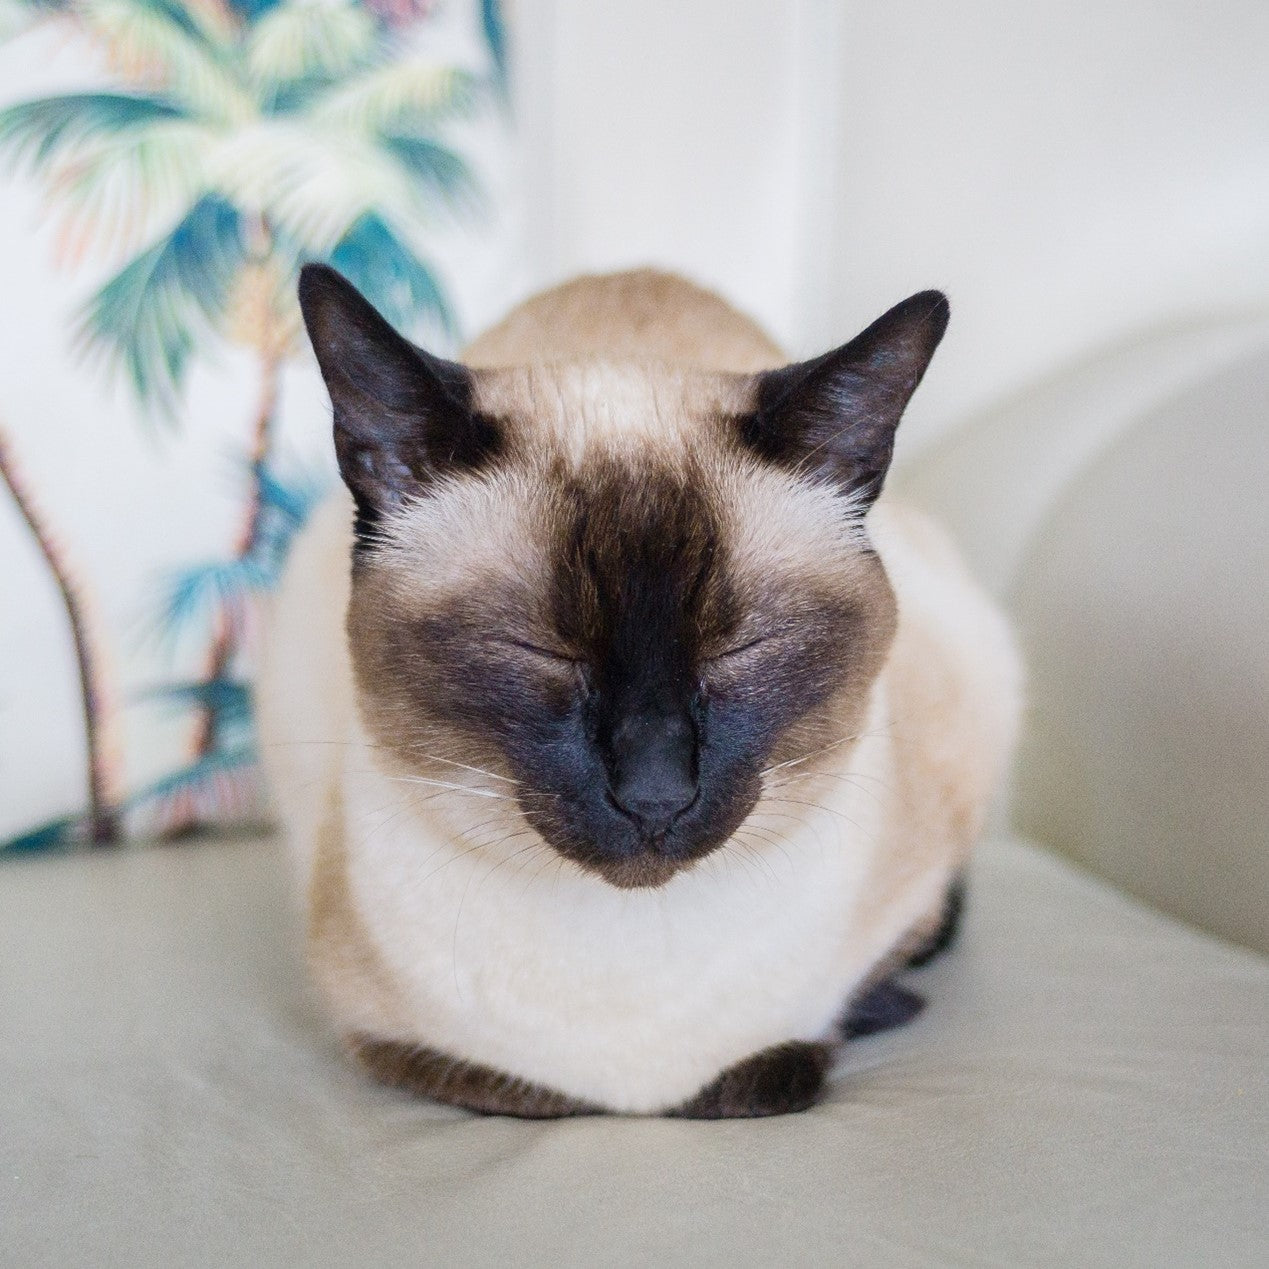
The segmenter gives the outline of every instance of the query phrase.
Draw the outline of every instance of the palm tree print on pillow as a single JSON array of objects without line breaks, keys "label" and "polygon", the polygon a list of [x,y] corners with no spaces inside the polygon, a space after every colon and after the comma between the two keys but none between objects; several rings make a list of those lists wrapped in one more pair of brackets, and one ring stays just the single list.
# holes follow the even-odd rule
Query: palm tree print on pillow
[{"label": "palm tree print on pillow", "polygon": [[244,493],[239,533],[230,556],[193,565],[164,582],[156,620],[171,635],[198,631],[206,646],[199,678],[165,685],[146,704],[193,711],[193,737],[183,766],[114,806],[38,828],[22,839],[109,838],[120,822],[172,836],[227,818],[249,818],[257,804],[255,751],[246,663],[253,602],[275,582],[288,543],[318,491],[278,468],[274,437],[284,365],[302,349],[294,283],[304,260],[326,260],[342,271],[396,323],[455,335],[451,306],[419,234],[443,212],[471,216],[480,204],[467,162],[446,142],[443,131],[505,85],[505,43],[497,3],[480,0],[479,21],[488,43],[490,71],[487,77],[436,63],[417,38],[428,4],[308,0],[4,0],[9,27],[56,22],[105,53],[115,83],[107,90],[62,93],[19,102],[0,112],[0,157],[38,176],[60,218],[61,261],[70,268],[91,256],[119,262],[78,316],[78,346],[121,370],[154,426],[181,426],[185,384],[192,362],[224,340],[250,350],[257,375],[249,451],[241,459]]}]

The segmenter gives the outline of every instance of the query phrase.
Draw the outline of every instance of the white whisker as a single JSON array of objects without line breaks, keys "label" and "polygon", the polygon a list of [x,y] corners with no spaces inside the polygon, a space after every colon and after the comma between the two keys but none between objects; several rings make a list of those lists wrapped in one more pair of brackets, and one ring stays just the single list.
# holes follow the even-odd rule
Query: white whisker
[{"label": "white whisker", "polygon": [[760,777],[765,777],[774,772],[798,765],[805,762],[841,745],[860,738],[857,734],[843,737],[827,745],[796,758],[767,767],[759,772]]},{"label": "white whisker", "polygon": [[509,777],[501,775],[483,768],[425,753],[419,753],[418,757],[469,771],[513,784],[520,784],[521,782]]},{"label": "white whisker", "polygon": [[515,801],[514,797],[491,790],[456,783],[413,776],[398,776],[396,777],[384,777],[394,782],[431,786],[444,790],[469,794],[474,796],[500,800]]}]

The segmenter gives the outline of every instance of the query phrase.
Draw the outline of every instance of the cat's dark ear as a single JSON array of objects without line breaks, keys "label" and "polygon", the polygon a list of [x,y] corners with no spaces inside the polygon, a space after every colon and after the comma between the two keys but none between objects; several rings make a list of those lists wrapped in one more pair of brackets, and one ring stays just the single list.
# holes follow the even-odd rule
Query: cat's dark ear
[{"label": "cat's dark ear", "polygon": [[307,330],[333,405],[335,445],[341,475],[356,502],[358,539],[366,541],[383,515],[445,474],[482,465],[497,451],[500,439],[495,425],[472,410],[472,373],[462,365],[427,354],[402,337],[346,279],[331,267],[309,263],[300,271],[299,300]]},{"label": "cat's dark ear", "polygon": [[758,375],[755,409],[739,421],[744,442],[770,460],[810,473],[857,497],[866,508],[880,493],[892,457],[895,433],[903,411],[919,383],[946,329],[950,311],[946,296],[934,290],[916,294],[894,307],[850,342],[815,359]]}]

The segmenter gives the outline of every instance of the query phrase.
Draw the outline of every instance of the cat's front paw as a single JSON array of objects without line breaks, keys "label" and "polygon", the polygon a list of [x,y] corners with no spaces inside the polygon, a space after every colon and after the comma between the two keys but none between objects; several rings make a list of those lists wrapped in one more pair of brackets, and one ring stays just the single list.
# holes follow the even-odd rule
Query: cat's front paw
[{"label": "cat's front paw", "polygon": [[383,1084],[479,1113],[533,1119],[545,1119],[604,1113],[602,1108],[497,1070],[451,1057],[421,1045],[354,1034],[348,1042],[352,1055],[368,1073]]},{"label": "cat's front paw", "polygon": [[830,1045],[796,1041],[783,1044],[762,1051],[726,1070],[687,1102],[667,1113],[673,1117],[708,1119],[759,1117],[799,1112],[808,1109],[819,1100],[832,1056]]}]

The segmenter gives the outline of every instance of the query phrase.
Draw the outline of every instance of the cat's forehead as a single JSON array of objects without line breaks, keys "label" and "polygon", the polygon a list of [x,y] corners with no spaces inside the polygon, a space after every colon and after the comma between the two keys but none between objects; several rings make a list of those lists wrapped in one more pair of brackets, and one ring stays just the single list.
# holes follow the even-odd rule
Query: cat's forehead
[{"label": "cat's forehead", "polygon": [[670,461],[686,450],[698,451],[710,440],[710,432],[751,407],[754,391],[751,379],[656,363],[590,361],[483,371],[475,375],[474,406],[480,412],[498,420],[509,432],[512,445],[552,453],[579,468],[597,454],[660,452]]}]

